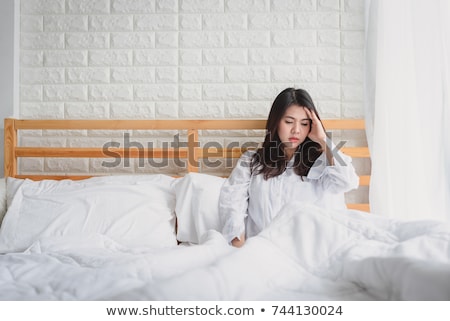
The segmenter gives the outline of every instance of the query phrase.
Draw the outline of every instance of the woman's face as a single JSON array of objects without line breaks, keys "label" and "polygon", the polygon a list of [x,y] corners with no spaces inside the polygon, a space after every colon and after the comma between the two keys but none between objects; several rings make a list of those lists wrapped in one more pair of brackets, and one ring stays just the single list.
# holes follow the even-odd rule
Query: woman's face
[{"label": "woman's face", "polygon": [[281,119],[278,126],[278,135],[281,141],[285,146],[284,152],[290,157],[296,149],[307,137],[310,131],[311,126],[311,122],[310,118],[306,114],[305,108],[298,105],[292,105],[287,108],[285,113]]}]

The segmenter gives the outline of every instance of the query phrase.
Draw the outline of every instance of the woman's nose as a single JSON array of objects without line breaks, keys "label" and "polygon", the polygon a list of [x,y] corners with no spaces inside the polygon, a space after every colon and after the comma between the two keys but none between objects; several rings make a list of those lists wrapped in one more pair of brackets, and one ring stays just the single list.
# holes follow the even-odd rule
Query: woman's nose
[{"label": "woman's nose", "polygon": [[295,122],[292,128],[292,132],[295,133],[299,133],[300,131],[300,124],[296,123]]}]

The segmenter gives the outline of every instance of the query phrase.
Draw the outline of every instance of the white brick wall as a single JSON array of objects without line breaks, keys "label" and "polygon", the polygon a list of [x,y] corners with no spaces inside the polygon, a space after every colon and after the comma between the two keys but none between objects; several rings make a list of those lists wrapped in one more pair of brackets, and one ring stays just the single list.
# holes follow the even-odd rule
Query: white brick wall
[{"label": "white brick wall", "polygon": [[[363,0],[21,0],[20,63],[20,116],[26,118],[136,118],[265,118],[275,95],[287,86],[306,88],[311,93],[324,118],[359,117],[363,115],[362,65],[363,61]],[[30,162],[30,167],[59,171],[70,171],[66,164]],[[96,162],[78,161],[72,171],[77,172],[89,167]]]}]

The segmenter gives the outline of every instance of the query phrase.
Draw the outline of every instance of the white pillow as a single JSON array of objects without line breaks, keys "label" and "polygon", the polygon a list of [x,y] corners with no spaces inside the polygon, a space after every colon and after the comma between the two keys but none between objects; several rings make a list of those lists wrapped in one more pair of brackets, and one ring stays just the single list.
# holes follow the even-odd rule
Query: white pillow
[{"label": "white pillow", "polygon": [[6,192],[6,182],[5,178],[0,178],[0,226],[7,209]]},{"label": "white pillow", "polygon": [[12,197],[11,202],[0,229],[0,252],[16,252],[25,250],[42,237],[86,237],[99,234],[104,235],[127,247],[168,247],[177,245],[175,233],[175,196],[171,187],[174,178],[164,175],[126,175],[120,176],[97,177],[80,181],[63,180],[59,181],[50,180],[36,181],[7,178],[7,189]]},{"label": "white pillow", "polygon": [[20,179],[9,177],[6,180],[6,208],[9,208],[16,193],[20,186],[26,181],[28,180],[24,179]]},{"label": "white pillow", "polygon": [[220,191],[225,179],[217,176],[197,173],[191,173],[181,178],[177,179],[173,184],[176,196],[176,204],[175,211],[177,218],[177,240],[181,242],[186,242],[199,244],[203,234],[210,230],[215,230],[220,232],[221,229],[219,215],[219,201]]},{"label": "white pillow", "polygon": [[[77,181],[69,180],[71,179],[59,180],[49,180],[37,181],[36,183],[44,182],[50,186],[59,186],[82,183],[85,184],[97,184],[97,185],[110,183],[127,184],[135,184],[139,182],[154,182],[168,187],[176,179],[168,175],[156,174],[147,175],[143,174],[136,174],[134,175],[119,175],[99,176]],[[6,178],[6,200],[7,208],[10,206],[17,190],[25,182],[33,182],[28,179],[21,179],[10,177]]]}]

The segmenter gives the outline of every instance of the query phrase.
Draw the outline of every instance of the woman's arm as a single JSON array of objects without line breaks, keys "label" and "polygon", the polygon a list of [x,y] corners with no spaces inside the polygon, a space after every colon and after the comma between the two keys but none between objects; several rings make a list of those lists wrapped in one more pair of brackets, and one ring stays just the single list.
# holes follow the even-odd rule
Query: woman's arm
[{"label": "woman's arm", "polygon": [[309,179],[316,180],[318,185],[321,186],[322,190],[334,193],[344,193],[357,188],[359,184],[359,178],[353,166],[351,157],[344,154],[336,150],[331,153],[332,147],[327,147],[325,152],[317,159],[310,169],[307,178]]},{"label": "woman's arm", "polygon": [[332,142],[328,140],[323,125],[316,114],[305,108],[306,113],[311,119],[311,129],[308,137],[313,141],[321,145],[321,147],[324,152],[315,162],[309,172],[307,177],[311,179],[318,179],[320,184],[324,190],[330,191],[334,193],[345,192],[358,187],[359,182],[359,178],[356,174],[353,166],[351,157],[343,154],[334,148]]},{"label": "woman's arm", "polygon": [[324,151],[326,156],[326,165],[329,166],[334,166],[335,164],[334,157],[332,153],[332,146],[327,146],[326,140],[324,140],[319,143],[321,146],[322,151]]},{"label": "woman's arm", "polygon": [[251,177],[250,163],[253,154],[249,152],[245,152],[241,157],[237,163],[231,174],[222,186],[219,202],[219,211],[222,228],[222,233],[226,240],[233,245],[239,247],[243,245],[245,241],[245,218],[247,217],[249,193],[248,191]]}]

